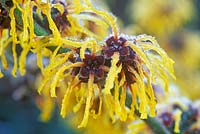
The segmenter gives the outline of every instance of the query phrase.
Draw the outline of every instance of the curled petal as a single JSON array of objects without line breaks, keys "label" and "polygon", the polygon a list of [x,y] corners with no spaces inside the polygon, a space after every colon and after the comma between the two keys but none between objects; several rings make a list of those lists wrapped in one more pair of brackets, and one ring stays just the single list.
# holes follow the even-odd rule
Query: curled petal
[{"label": "curled petal", "polygon": [[[139,74],[133,69],[131,67],[129,68],[131,72],[135,75],[136,79],[136,83],[137,85],[136,89],[138,90],[137,93],[137,94],[139,98],[140,103],[139,108],[140,114],[141,112],[141,117],[142,119],[146,119],[147,117],[147,107],[148,105],[146,96],[145,87],[143,79],[143,75],[141,71],[140,72]],[[141,67],[139,67],[140,69],[138,70],[141,70]]]},{"label": "curled petal", "polygon": [[118,68],[117,63],[119,60],[119,56],[116,52],[112,57],[112,61],[110,69],[107,76],[104,90],[105,94],[111,94],[110,91],[110,89],[112,89],[114,85],[114,82],[117,77],[118,73],[121,72],[122,66],[121,64]]},{"label": "curled petal", "polygon": [[95,110],[91,110],[91,111],[93,118],[97,119],[97,116],[98,118],[101,114],[102,105],[103,101],[103,97],[102,90],[100,85],[99,84],[97,90],[99,90],[99,96],[98,94],[99,98],[99,107],[98,105],[99,109],[98,107],[98,112],[99,113],[95,114]]},{"label": "curled petal", "polygon": [[72,92],[73,91],[72,86],[73,85],[69,84],[67,89],[66,90],[66,94],[65,92],[64,99],[62,101],[61,110],[60,114],[63,118],[67,116],[66,115],[69,110],[70,97]]},{"label": "curled petal", "polygon": [[2,66],[4,69],[8,69],[8,64],[6,59],[5,54],[4,52],[6,48],[9,44],[11,41],[13,39],[8,37],[9,33],[8,34],[9,31],[5,29],[2,31],[2,37],[0,37],[0,54],[2,65]]},{"label": "curled petal", "polygon": [[130,47],[139,55],[150,71],[153,78],[154,76],[154,71],[149,61],[149,60],[145,54],[141,49],[142,48],[140,48],[134,44],[133,44],[129,42],[130,43]]},{"label": "curled petal", "polygon": [[88,96],[87,97],[85,109],[84,116],[82,121],[78,127],[78,128],[85,127],[87,124],[89,116],[89,111],[91,106],[90,102],[91,104],[91,100],[93,95],[93,91],[94,89],[93,88],[94,84],[93,86],[94,80],[94,76],[95,75],[91,74],[89,76],[88,87],[88,91],[89,89],[88,94]]},{"label": "curled petal", "polygon": [[54,77],[52,82],[51,85],[51,95],[52,97],[56,97],[56,91],[55,90],[58,82],[63,74],[64,71],[71,68],[80,66],[83,64],[80,62],[76,62],[78,63],[71,64],[64,66],[58,71]]},{"label": "curled petal", "polygon": [[182,112],[181,110],[177,109],[175,115],[175,123],[174,132],[176,133],[180,133],[180,124]]}]

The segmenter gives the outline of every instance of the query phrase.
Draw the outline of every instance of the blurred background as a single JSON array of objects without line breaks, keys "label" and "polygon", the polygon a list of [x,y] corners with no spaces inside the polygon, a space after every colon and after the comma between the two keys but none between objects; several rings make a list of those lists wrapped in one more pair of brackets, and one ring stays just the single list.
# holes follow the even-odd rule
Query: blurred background
[{"label": "blurred background", "polygon": [[[185,96],[194,101],[200,99],[200,0],[132,0],[110,0],[98,1],[93,0],[95,4],[99,5],[105,9],[113,13],[118,18],[118,22],[121,32],[132,35],[145,34],[155,36],[160,45],[175,62],[175,74],[178,80],[170,82],[176,85],[182,95]],[[40,120],[40,109],[42,100],[36,91],[37,87],[37,80],[40,76],[38,68],[36,66],[36,57],[33,55],[29,55],[27,67],[27,75],[23,77],[13,78],[10,73],[10,70],[5,72],[5,77],[0,80],[0,134],[55,134],[92,133],[96,132],[91,129],[92,128],[98,129],[102,128],[106,129],[105,134],[123,133],[124,128],[122,124],[118,127],[111,129],[109,125],[104,122],[98,124],[88,125],[87,129],[76,130],[71,120],[67,121],[62,119],[59,114],[59,110],[56,105],[52,109],[51,118],[44,122]],[[12,56],[8,54],[7,57]]]}]

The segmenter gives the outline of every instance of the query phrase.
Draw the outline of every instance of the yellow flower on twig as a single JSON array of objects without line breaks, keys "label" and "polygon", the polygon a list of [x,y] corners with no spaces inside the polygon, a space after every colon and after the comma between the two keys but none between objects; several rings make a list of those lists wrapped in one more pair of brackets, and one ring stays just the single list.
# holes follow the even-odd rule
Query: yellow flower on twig
[{"label": "yellow flower on twig", "polygon": [[[11,26],[8,41],[11,40],[12,46],[12,52],[14,60],[13,74],[15,77],[18,67],[18,59],[16,51],[16,45],[20,45],[23,49],[19,58],[19,71],[23,76],[25,73],[26,57],[29,51],[37,54],[37,64],[41,71],[43,80],[39,86],[38,91],[43,96],[45,100],[43,104],[41,118],[44,120],[48,120],[55,103],[49,97],[56,97],[55,101],[62,98],[60,115],[65,118],[70,111],[78,112],[82,107],[84,110],[83,118],[78,127],[86,127],[90,116],[95,119],[101,115],[102,110],[102,105],[106,105],[110,116],[113,122],[118,118],[122,121],[126,121],[132,119],[136,116],[135,111],[139,111],[141,119],[146,119],[148,115],[155,116],[155,109],[156,101],[152,84],[164,84],[166,91],[168,88],[168,74],[175,78],[173,74],[173,60],[170,59],[163,49],[160,48],[157,42],[153,37],[145,35],[133,36],[124,35],[120,34],[115,17],[110,13],[95,8],[89,0],[74,0],[71,4],[67,5],[61,2],[42,2],[38,0],[31,1],[31,0],[22,1],[22,3],[18,3],[14,0],[13,6],[8,13],[11,19],[10,26]],[[101,27],[107,32],[110,25],[111,35],[107,37],[106,41],[101,41],[105,34],[101,30],[95,31],[94,29],[90,31],[91,26],[85,27],[88,21],[93,23]],[[6,35],[3,30],[3,37],[1,41],[1,55],[6,46],[2,45],[6,39]],[[17,28],[18,23],[16,20],[20,15],[22,22],[21,29]],[[41,23],[47,22],[48,27],[39,26],[38,20]],[[43,57],[47,57],[50,63],[44,64]],[[0,56],[3,60],[3,66],[6,67],[5,56]],[[16,18],[16,11],[21,12]],[[98,99],[98,106],[94,102]],[[34,30],[38,28],[40,30]],[[35,14],[37,14],[35,19]]]}]

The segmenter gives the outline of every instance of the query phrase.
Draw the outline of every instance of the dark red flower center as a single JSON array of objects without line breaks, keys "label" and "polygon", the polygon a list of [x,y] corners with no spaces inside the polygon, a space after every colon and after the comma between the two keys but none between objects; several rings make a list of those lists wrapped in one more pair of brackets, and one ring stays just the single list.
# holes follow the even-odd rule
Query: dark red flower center
[{"label": "dark red flower center", "polygon": [[[52,12],[52,17],[56,25],[59,30],[63,31],[67,28],[66,27],[70,26],[70,24],[66,16],[68,13],[67,9],[65,8],[63,13],[61,14],[56,8],[52,8],[51,14]],[[66,7],[64,3],[60,1],[59,2],[59,3],[65,7]],[[57,3],[57,2],[54,2],[54,4]]]},{"label": "dark red flower center", "polygon": [[83,59],[83,63],[84,63],[83,67],[81,67],[80,72],[80,79],[84,81],[89,79],[89,74],[94,74],[95,80],[99,80],[103,78],[104,76],[104,72],[101,68],[102,65],[103,67],[104,63],[104,57],[101,55],[96,56],[88,54],[85,54],[85,59]]},{"label": "dark red flower center", "polygon": [[2,29],[7,28],[11,27],[10,26],[10,20],[9,13],[1,4],[0,2],[0,28],[4,28]]},{"label": "dark red flower center", "polygon": [[106,45],[104,49],[105,49],[105,54],[107,58],[110,58],[114,53],[115,52],[119,52],[121,57],[122,56],[128,55],[129,51],[127,46],[125,46],[125,42],[127,41],[125,38],[121,37],[118,39],[116,39],[112,36],[106,40]]},{"label": "dark red flower center", "polygon": [[[104,76],[104,70],[102,68],[104,65],[104,61],[105,63],[104,57],[103,55],[99,55],[85,54],[85,58],[81,61],[83,62],[83,66],[78,68],[73,68],[72,73],[72,75],[77,76],[75,75],[79,75],[79,79],[83,82],[88,82],[89,76],[89,74],[93,74],[95,79],[94,81],[97,82],[103,78]],[[77,60],[81,60],[80,58],[75,59]]]},{"label": "dark red flower center", "polygon": [[53,19],[58,29],[62,30],[62,31],[68,26],[70,26],[70,24],[66,16],[67,14],[67,10],[65,10],[63,14],[57,13],[54,19]]},{"label": "dark red flower center", "polygon": [[116,52],[120,53],[119,54],[119,60],[118,65],[122,64],[122,71],[119,75],[119,80],[121,79],[122,75],[125,75],[126,79],[126,80],[128,83],[132,83],[135,82],[135,78],[134,74],[130,72],[129,67],[131,67],[135,70],[138,71],[136,64],[137,57],[138,57],[136,53],[132,49],[130,46],[126,46],[125,44],[127,40],[125,38],[121,37],[118,39],[116,39],[112,36],[106,40],[106,46],[104,48],[104,52],[106,56],[106,63],[109,67],[110,65],[110,59],[112,55]]},{"label": "dark red flower center", "polygon": [[164,112],[160,117],[161,118],[164,125],[168,127],[171,125],[172,125],[173,121],[173,119],[172,114],[168,112]]}]

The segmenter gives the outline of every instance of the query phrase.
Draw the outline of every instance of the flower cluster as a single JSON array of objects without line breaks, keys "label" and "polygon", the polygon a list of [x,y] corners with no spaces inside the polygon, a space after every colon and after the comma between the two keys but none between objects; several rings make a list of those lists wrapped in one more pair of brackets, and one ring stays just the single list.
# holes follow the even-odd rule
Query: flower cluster
[{"label": "flower cluster", "polygon": [[[180,133],[186,134],[199,133],[200,131],[200,126],[199,122],[200,110],[199,106],[200,104],[198,100],[194,101],[191,100],[184,96],[181,96],[177,87],[172,87],[168,88],[170,89],[167,95],[164,93],[162,88],[158,86],[153,86],[156,91],[156,97],[158,98],[157,109],[157,114],[156,116],[158,120],[153,120],[156,118],[151,118],[153,123],[152,123],[158,131],[156,132],[153,129],[153,133],[152,131],[152,127],[151,125],[147,125],[148,120],[143,120],[137,119],[130,123],[129,128],[129,132],[138,134],[142,132],[144,132],[148,134],[155,133]],[[161,127],[165,126],[166,132],[164,132],[161,128],[159,131],[159,124],[164,125]],[[171,96],[169,97],[166,96]],[[163,132],[160,131],[162,130]]]},{"label": "flower cluster", "polygon": [[193,103],[188,99],[184,97],[180,97],[179,99],[175,98],[169,98],[170,103],[164,106],[166,107],[159,111],[159,115],[158,113],[159,118],[164,126],[172,132],[181,133],[197,133],[200,131],[199,126],[199,110],[198,102],[195,102]]},{"label": "flower cluster", "polygon": [[[57,1],[43,3],[39,0],[25,0],[20,2],[13,0],[13,5],[8,10],[10,21],[10,27],[0,26],[2,30],[0,52],[3,68],[7,69],[6,59],[4,51],[9,44],[12,45],[12,50],[14,62],[12,73],[15,77],[19,65],[19,71],[23,76],[25,72],[26,57],[30,51],[37,55],[37,64],[41,71],[43,79],[37,91],[48,98],[47,96],[55,97],[62,100],[61,107],[61,116],[64,117],[71,111],[78,112],[82,107],[84,110],[83,119],[78,127],[85,127],[90,116],[96,118],[101,115],[102,105],[106,105],[113,122],[118,118],[122,121],[135,118],[135,111],[139,111],[142,119],[146,119],[148,115],[155,116],[155,109],[156,101],[152,84],[164,84],[166,91],[168,88],[168,74],[175,78],[173,71],[173,62],[152,36],[143,35],[135,36],[120,34],[117,26],[115,17],[109,13],[95,8],[89,0],[75,0],[69,3],[65,3]],[[16,49],[18,44],[22,49],[18,60]],[[49,64],[44,64],[43,57],[49,58]],[[98,31],[92,30],[97,26]],[[47,106],[45,112],[49,113]],[[86,25],[92,21],[92,25]],[[111,32],[110,36],[106,32]],[[131,102],[129,106],[127,100]],[[48,104],[52,104],[51,100]]]}]

